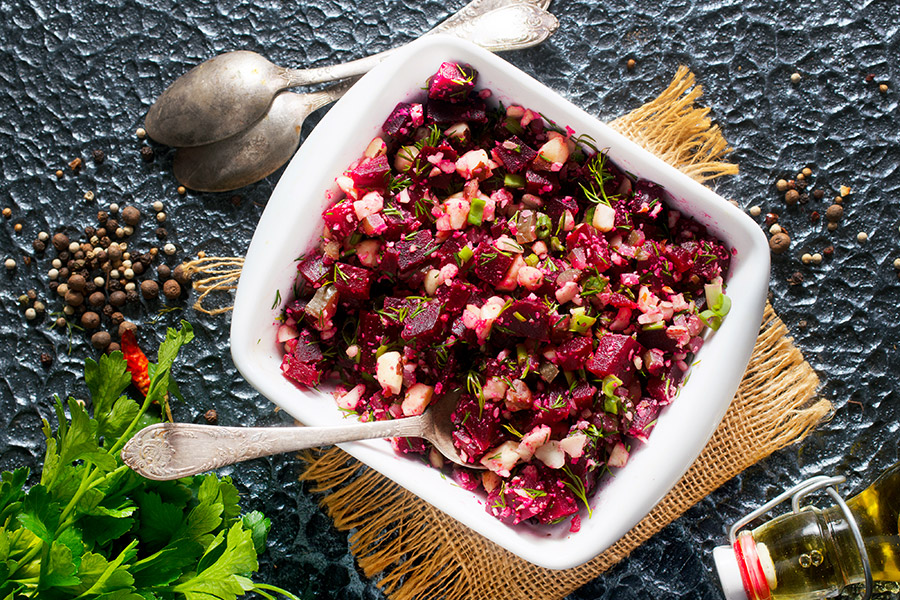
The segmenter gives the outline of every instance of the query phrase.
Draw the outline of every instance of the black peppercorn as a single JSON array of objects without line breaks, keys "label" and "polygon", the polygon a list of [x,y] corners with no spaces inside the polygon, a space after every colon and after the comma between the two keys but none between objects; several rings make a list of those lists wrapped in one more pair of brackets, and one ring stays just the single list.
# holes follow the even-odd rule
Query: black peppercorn
[{"label": "black peppercorn", "polygon": [[39,254],[44,252],[46,249],[46,245],[43,241],[39,240],[33,240],[32,244],[34,251]]},{"label": "black peppercorn", "polygon": [[145,162],[149,163],[154,160],[154,150],[149,146],[141,146],[140,153],[141,157]]},{"label": "black peppercorn", "polygon": [[53,359],[51,355],[45,352],[46,353],[42,353],[40,357],[41,365],[46,368],[51,366],[53,362]]},{"label": "black peppercorn", "polygon": [[155,233],[157,238],[162,240],[167,238],[167,232],[165,228],[159,227],[158,226]]},{"label": "black peppercorn", "polygon": [[97,165],[101,165],[105,160],[105,153],[100,149],[94,149],[92,152],[92,156],[93,162]]}]

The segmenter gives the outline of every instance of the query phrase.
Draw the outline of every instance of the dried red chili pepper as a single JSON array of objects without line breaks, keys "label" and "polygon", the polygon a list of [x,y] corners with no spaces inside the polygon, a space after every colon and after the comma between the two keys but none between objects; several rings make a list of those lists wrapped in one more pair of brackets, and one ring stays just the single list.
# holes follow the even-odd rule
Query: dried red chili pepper
[{"label": "dried red chili pepper", "polygon": [[124,330],[121,336],[121,348],[132,376],[132,381],[145,397],[148,393],[150,385],[150,379],[148,367],[149,361],[137,344],[134,332],[131,330]]}]

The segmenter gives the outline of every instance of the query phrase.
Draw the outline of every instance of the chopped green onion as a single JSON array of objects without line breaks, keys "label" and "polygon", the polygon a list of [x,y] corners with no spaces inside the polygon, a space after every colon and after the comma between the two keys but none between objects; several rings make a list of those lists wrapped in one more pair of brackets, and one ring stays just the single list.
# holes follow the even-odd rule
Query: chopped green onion
[{"label": "chopped green onion", "polygon": [[531,254],[524,259],[526,263],[528,266],[535,267],[539,262],[539,257],[535,254]]},{"label": "chopped green onion", "polygon": [[718,330],[721,325],[722,321],[722,317],[712,310],[703,310],[699,315],[699,317],[704,324],[714,331]]},{"label": "chopped green onion", "polygon": [[524,130],[521,125],[519,119],[512,117],[507,117],[505,125],[506,129],[513,134],[518,135],[524,133]]},{"label": "chopped green onion", "polygon": [[463,265],[471,259],[474,255],[473,250],[469,246],[465,246],[459,250],[456,255],[458,259],[459,264]]},{"label": "chopped green onion", "polygon": [[564,247],[558,238],[554,236],[550,238],[551,245],[551,249],[555,251],[563,251]]},{"label": "chopped green onion", "polygon": [[517,361],[520,365],[523,363],[527,362],[528,358],[528,354],[526,348],[524,344],[518,344],[516,348],[517,354]]},{"label": "chopped green onion", "polygon": [[623,383],[621,379],[613,375],[609,375],[604,377],[602,385],[602,391],[604,395],[608,398],[616,398],[615,393],[615,389]]},{"label": "chopped green onion", "polygon": [[504,187],[519,189],[524,188],[526,181],[524,176],[520,175],[507,173],[504,178]]},{"label": "chopped green onion", "polygon": [[381,344],[376,351],[376,359],[383,355],[388,349],[388,346],[382,345]]},{"label": "chopped green onion", "polygon": [[713,284],[706,284],[704,288],[707,304],[710,309],[716,310],[717,306],[721,306],[722,288],[721,283],[717,283]]},{"label": "chopped green onion", "polygon": [[584,221],[582,222],[588,223],[592,223],[593,221],[593,216],[596,209],[596,206],[592,206],[585,211]]},{"label": "chopped green onion", "polygon": [[526,318],[521,314],[517,311],[513,313],[514,317],[521,322],[525,322]]},{"label": "chopped green onion", "polygon": [[585,333],[596,323],[597,318],[586,315],[582,313],[580,314],[573,312],[569,325],[569,330],[578,333]]},{"label": "chopped green onion", "polygon": [[663,321],[659,321],[651,323],[645,324],[642,328],[643,331],[653,331],[665,329],[666,325]]},{"label": "chopped green onion", "polygon": [[548,237],[552,230],[552,221],[548,215],[539,212],[537,213],[536,226],[536,234],[539,239],[544,239]]},{"label": "chopped green onion", "polygon": [[482,198],[476,197],[470,201],[470,206],[468,216],[468,223],[472,225],[479,226],[483,223],[483,213],[486,203]]},{"label": "chopped green onion", "polygon": [[716,311],[719,316],[722,317],[726,316],[730,311],[732,304],[731,299],[722,293],[720,305],[712,307],[714,311]]},{"label": "chopped green onion", "polygon": [[605,399],[604,406],[604,411],[608,413],[614,414],[618,414],[618,403],[616,399],[610,398],[609,397]]}]

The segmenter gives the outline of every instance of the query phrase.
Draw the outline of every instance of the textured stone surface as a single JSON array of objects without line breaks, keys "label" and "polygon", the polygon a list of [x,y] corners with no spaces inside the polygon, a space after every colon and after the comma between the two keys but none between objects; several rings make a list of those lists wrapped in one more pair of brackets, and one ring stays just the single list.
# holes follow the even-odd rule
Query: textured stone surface
[{"label": "textured stone surface", "polygon": [[[679,64],[691,66],[706,91],[704,101],[734,147],[741,174],[718,185],[721,194],[777,214],[794,241],[789,252],[773,260],[773,304],[824,381],[823,393],[835,402],[835,415],[803,444],[782,451],[725,485],[607,574],[574,593],[570,599],[721,598],[709,554],[734,519],[798,480],[821,472],[846,474],[855,490],[897,459],[896,434],[900,417],[897,376],[899,282],[891,263],[900,253],[898,94],[900,90],[900,5],[893,1],[835,2],[740,0],[646,2],[558,0],[550,7],[560,20],[560,32],[541,47],[507,55],[509,60],[587,110],[607,120],[634,108],[664,87]],[[78,333],[68,355],[66,337],[45,321],[26,323],[15,298],[29,288],[42,289],[48,258],[24,265],[37,231],[83,228],[100,205],[131,200],[147,212],[153,200],[165,201],[174,241],[186,256],[198,251],[241,256],[278,175],[239,192],[239,202],[231,194],[177,195],[170,171],[172,152],[158,147],[155,163],[143,163],[134,133],[153,98],[186,69],[219,52],[242,48],[257,50],[281,65],[313,65],[352,59],[412,39],[464,2],[409,1],[402,10],[387,0],[305,0],[298,2],[79,0],[59,4],[38,0],[0,1],[0,205],[12,207],[13,219],[0,221],[0,251],[20,264],[0,285],[0,468],[34,464],[43,452],[40,418],[49,415],[52,394],[85,394],[76,376],[90,349]],[[297,464],[276,458],[248,464],[235,473],[249,508],[263,508],[276,523],[260,577],[315,598],[382,598],[381,592],[354,567],[346,535],[335,531],[313,497],[296,482]],[[178,419],[196,420],[209,408],[217,408],[222,424],[273,424],[285,421],[237,375],[228,352],[228,317],[208,318],[186,310],[183,315],[197,325],[198,340],[189,347],[177,373],[190,403],[175,407]],[[787,207],[772,186],[777,177],[791,177],[807,165],[830,199],[842,183],[852,188],[839,229],[832,234],[808,217],[812,210],[825,214],[826,200]],[[147,344],[183,314],[176,311],[142,327],[141,338]],[[818,252],[833,244],[834,256],[818,266],[800,264],[800,254]],[[103,148],[109,159],[98,168],[88,159],[92,149]],[[87,166],[74,178],[65,165],[79,155]],[[41,368],[40,353],[53,354],[53,367]],[[149,245],[153,232],[145,225],[140,237]],[[94,190],[97,201],[82,201],[84,191]],[[797,271],[804,279],[798,286],[787,281]],[[865,245],[855,241],[860,230],[870,235]],[[52,174],[58,167],[67,171],[60,182]],[[891,86],[885,95],[876,88],[883,80]],[[625,67],[629,57],[638,61],[633,71]]]}]

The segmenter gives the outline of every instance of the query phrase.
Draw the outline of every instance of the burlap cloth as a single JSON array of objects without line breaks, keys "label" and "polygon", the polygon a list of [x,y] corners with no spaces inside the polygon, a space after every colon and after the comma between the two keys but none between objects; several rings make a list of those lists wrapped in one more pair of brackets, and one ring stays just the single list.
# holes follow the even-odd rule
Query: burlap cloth
[{"label": "burlap cloth", "polygon": [[[390,600],[522,600],[557,600],[604,572],[719,486],[769,454],[799,440],[831,412],[831,402],[816,398],[818,377],[788,336],[786,327],[768,304],[754,351],[740,387],[724,419],[692,467],[652,512],[608,550],[584,565],[564,571],[549,570],[532,565],[478,535],[337,448],[301,454],[306,466],[300,478],[315,492],[323,494],[321,502],[339,530],[351,531],[351,548],[367,578],[375,578]],[[609,124],[700,182],[737,172],[737,166],[721,160],[729,150],[720,129],[708,119],[709,109],[694,105],[702,91],[687,68],[681,67],[669,87],[654,100]],[[188,264],[189,271],[202,275],[195,284],[204,298],[211,291],[233,287],[241,267],[234,259],[203,258]],[[197,308],[206,312],[200,301]]]}]

